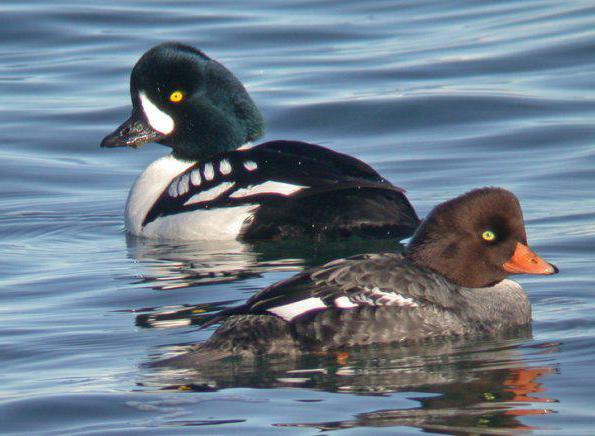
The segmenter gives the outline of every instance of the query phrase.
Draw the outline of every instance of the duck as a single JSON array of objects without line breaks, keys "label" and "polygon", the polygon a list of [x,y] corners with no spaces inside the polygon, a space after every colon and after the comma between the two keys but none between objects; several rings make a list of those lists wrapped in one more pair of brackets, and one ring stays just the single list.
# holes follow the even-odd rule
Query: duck
[{"label": "duck", "polygon": [[447,337],[464,337],[476,335],[496,335],[529,326],[531,321],[531,304],[521,285],[507,277],[513,274],[532,274],[549,275],[558,273],[558,267],[544,260],[529,247],[520,204],[515,194],[502,188],[489,187],[476,189],[438,205],[427,216],[402,252],[363,254],[331,261],[274,284],[255,294],[244,303],[215,314],[204,326],[220,324],[210,338],[167,363],[200,363],[232,356],[251,357],[273,354],[291,354],[305,351],[328,352],[375,344],[408,343]]},{"label": "duck", "polygon": [[171,148],[172,152],[149,165],[135,181],[129,193],[125,210],[125,224],[129,234],[151,238],[187,240],[275,240],[307,237],[320,240],[345,237],[380,238],[405,238],[411,236],[420,221],[403,189],[395,186],[368,165],[358,159],[315,144],[289,140],[277,140],[253,145],[264,133],[263,117],[242,83],[231,71],[196,48],[180,43],[168,42],[156,46],[144,53],[132,70],[130,84],[132,115],[102,141],[101,147],[139,147],[152,141]]}]

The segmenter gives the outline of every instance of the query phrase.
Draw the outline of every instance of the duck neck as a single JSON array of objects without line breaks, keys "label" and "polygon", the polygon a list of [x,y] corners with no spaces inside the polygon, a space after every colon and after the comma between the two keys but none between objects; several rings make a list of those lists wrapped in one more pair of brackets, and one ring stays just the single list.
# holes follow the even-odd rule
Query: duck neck
[{"label": "duck neck", "polygon": [[237,150],[245,144],[253,141],[261,137],[264,132],[264,126],[260,123],[250,123],[250,129],[230,128],[226,126],[219,128],[210,125],[210,129],[205,128],[201,130],[200,134],[192,131],[184,132],[177,137],[167,138],[162,144],[172,147],[174,157],[181,160],[188,161],[202,161],[209,160],[213,156],[222,153]]},{"label": "duck neck", "polygon": [[215,143],[205,146],[197,147],[196,144],[188,147],[177,147],[172,151],[171,156],[180,161],[187,162],[204,162],[210,160],[215,156],[221,153],[242,149],[249,148],[253,145],[251,141],[246,142],[238,145],[228,146],[222,146]]}]

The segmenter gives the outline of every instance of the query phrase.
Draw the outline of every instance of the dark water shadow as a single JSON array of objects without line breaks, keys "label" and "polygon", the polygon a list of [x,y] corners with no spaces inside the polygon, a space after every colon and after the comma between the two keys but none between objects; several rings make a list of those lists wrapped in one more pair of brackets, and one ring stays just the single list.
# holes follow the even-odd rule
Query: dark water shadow
[{"label": "dark water shadow", "polygon": [[[377,427],[408,426],[434,432],[454,434],[478,433],[483,434],[506,434],[512,431],[535,429],[522,421],[524,416],[554,413],[543,404],[557,401],[544,395],[544,379],[557,372],[552,355],[556,353],[558,344],[530,344],[531,332],[528,328],[495,338],[449,339],[409,345],[387,345],[357,348],[348,351],[323,354],[305,354],[295,357],[270,357],[252,361],[226,361],[195,368],[146,367],[142,369],[139,389],[173,391],[194,393],[241,387],[260,388],[297,388],[353,395],[389,396],[398,392],[407,393],[407,398],[419,402],[419,407],[381,410],[364,410],[348,420],[333,420],[314,422],[280,422],[273,425],[283,427],[310,427],[325,431],[357,427]],[[183,347],[167,348],[168,352],[187,349]],[[151,356],[151,362],[162,356]]]}]

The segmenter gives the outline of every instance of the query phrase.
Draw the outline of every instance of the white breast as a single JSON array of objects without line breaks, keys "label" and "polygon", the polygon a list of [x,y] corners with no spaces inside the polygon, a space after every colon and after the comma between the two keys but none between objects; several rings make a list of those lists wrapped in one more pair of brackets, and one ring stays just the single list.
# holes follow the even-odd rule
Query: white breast
[{"label": "white breast", "polygon": [[126,206],[125,217],[126,227],[129,233],[139,236],[155,238],[191,240],[225,240],[236,239],[246,218],[250,217],[255,206],[250,205],[208,210],[199,210],[158,218],[143,227],[142,223],[149,210],[163,191],[175,177],[195,163],[178,160],[174,156],[168,155],[155,161],[141,173],[130,190]]}]

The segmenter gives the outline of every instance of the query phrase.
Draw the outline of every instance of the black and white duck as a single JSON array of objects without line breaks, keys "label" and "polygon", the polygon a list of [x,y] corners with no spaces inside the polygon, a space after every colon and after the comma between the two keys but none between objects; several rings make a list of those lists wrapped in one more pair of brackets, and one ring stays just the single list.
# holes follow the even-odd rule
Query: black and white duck
[{"label": "black and white duck", "polygon": [[133,68],[130,84],[133,115],[100,143],[102,147],[139,147],[148,142],[155,142],[171,147],[172,153],[155,161],[144,170],[131,188],[126,205],[125,222],[129,233],[144,237],[189,240],[247,240],[310,237],[318,239],[349,236],[403,238],[411,235],[419,223],[418,217],[401,188],[396,187],[362,161],[318,145],[295,141],[275,141],[252,145],[264,132],[263,118],[241,82],[224,66],[193,47],[177,43],[165,43],[148,50]]}]

